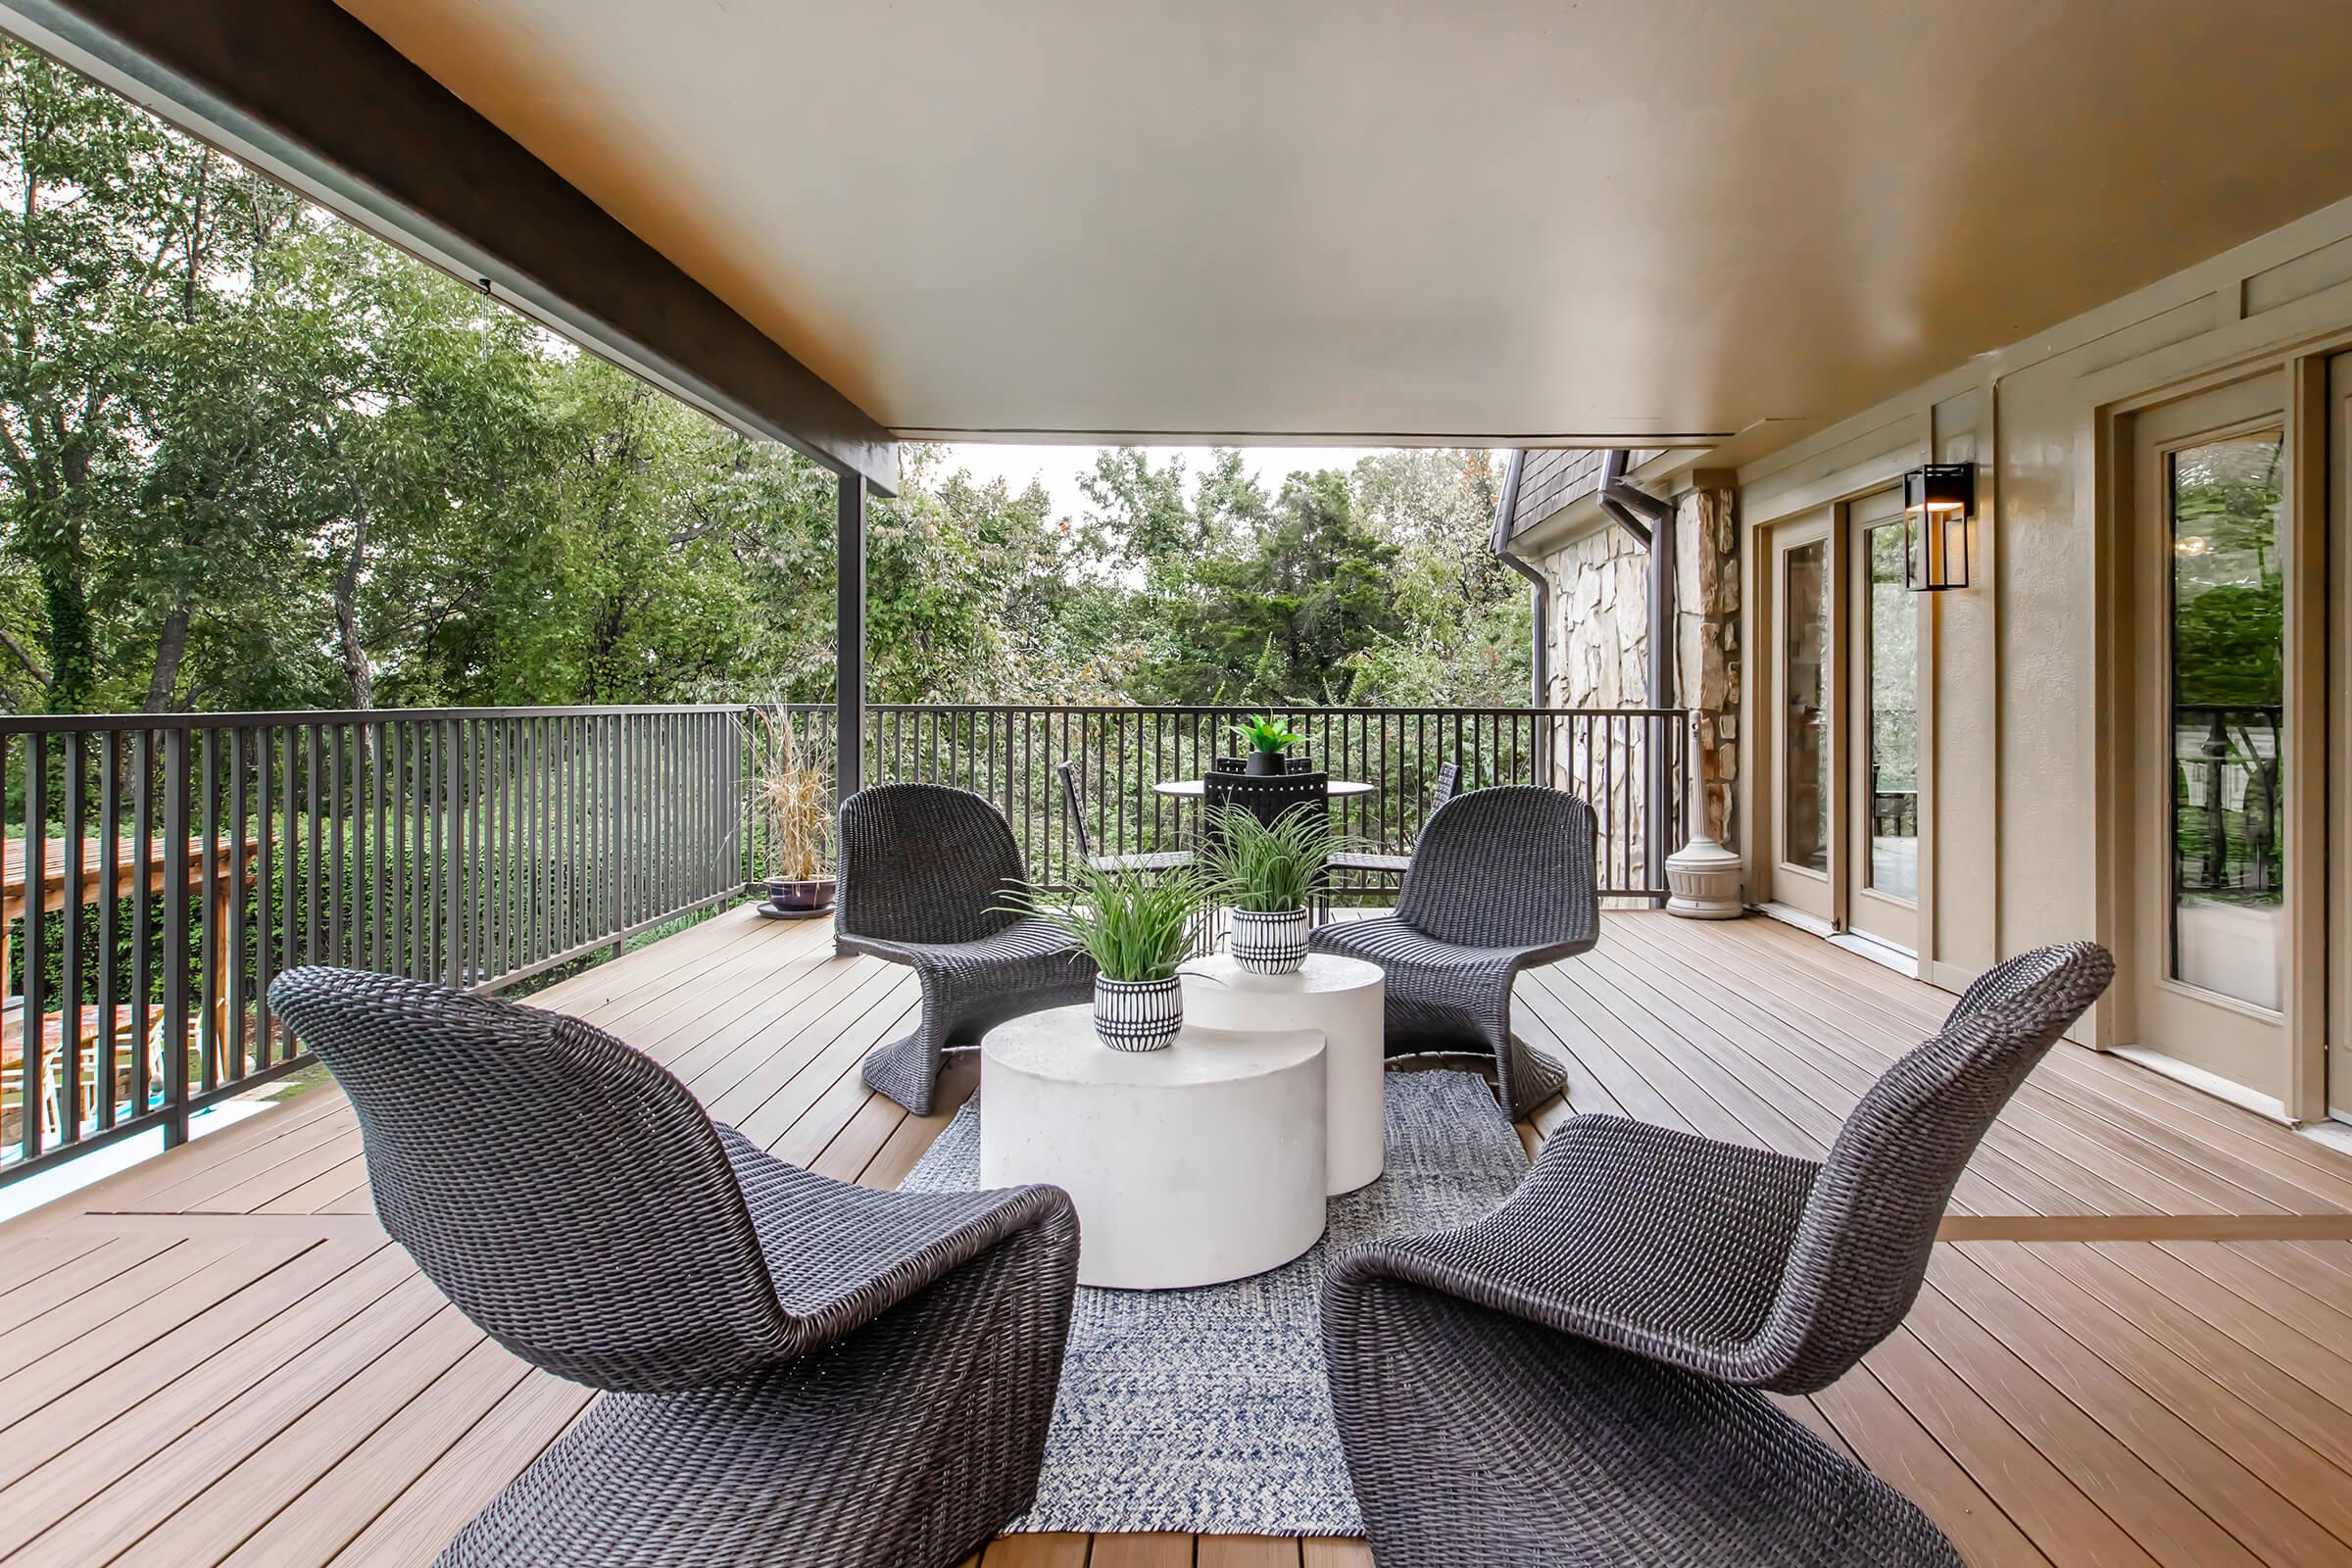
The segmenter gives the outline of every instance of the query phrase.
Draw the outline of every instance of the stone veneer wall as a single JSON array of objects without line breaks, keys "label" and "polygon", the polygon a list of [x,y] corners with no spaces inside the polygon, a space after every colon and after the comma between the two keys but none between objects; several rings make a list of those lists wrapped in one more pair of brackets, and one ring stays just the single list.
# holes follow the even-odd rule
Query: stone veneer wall
[{"label": "stone veneer wall", "polygon": [[1701,779],[1709,833],[1728,847],[1737,843],[1735,812],[1739,760],[1738,707],[1741,689],[1741,651],[1740,646],[1740,581],[1733,489],[1726,485],[1702,485],[1677,497],[1676,667],[1677,705],[1698,710]]},{"label": "stone veneer wall", "polygon": [[[1648,707],[1648,552],[1624,526],[1611,522],[1550,553],[1542,563],[1551,584],[1549,707],[1585,710]],[[1643,844],[1650,733],[1639,726],[1555,727],[1552,742],[1553,779],[1588,799],[1606,824],[1604,854],[1624,854],[1615,846]],[[1638,849],[1629,865],[1612,861],[1601,868],[1604,885],[1632,885],[1644,879]],[[1617,755],[1610,749],[1631,746],[1632,755]]]},{"label": "stone veneer wall", "polygon": [[[1698,710],[1701,780],[1708,828],[1721,842],[1733,843],[1739,742],[1737,712],[1740,689],[1739,545],[1731,487],[1705,484],[1676,498],[1675,706]],[[1600,710],[1648,707],[1648,563],[1645,548],[1622,525],[1611,522],[1549,553],[1540,562],[1551,584],[1548,707]],[[1564,785],[1599,793],[1602,773],[1580,748],[1581,734],[1563,730],[1555,744],[1554,774]],[[1639,822],[1644,807],[1640,786],[1646,760],[1638,759],[1635,767],[1609,770],[1608,800],[1592,802],[1617,820]],[[1685,835],[1678,822],[1668,836],[1677,848]]]},{"label": "stone veneer wall", "polygon": [[1613,522],[1548,555],[1542,564],[1551,582],[1551,663],[1548,705],[1572,709],[1607,709],[1647,706],[1648,607],[1646,551],[1629,531]]}]

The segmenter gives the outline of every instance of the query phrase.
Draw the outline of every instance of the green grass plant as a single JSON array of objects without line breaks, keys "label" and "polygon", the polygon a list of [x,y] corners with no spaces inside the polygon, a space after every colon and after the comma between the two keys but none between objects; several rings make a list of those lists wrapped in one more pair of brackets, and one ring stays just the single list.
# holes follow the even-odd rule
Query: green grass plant
[{"label": "green grass plant", "polygon": [[1283,812],[1270,827],[1246,808],[1228,807],[1213,812],[1202,856],[1210,896],[1248,913],[1285,913],[1306,908],[1342,842],[1331,826],[1327,810],[1299,806]]},{"label": "green grass plant", "polygon": [[1127,983],[1169,979],[1192,954],[1195,919],[1208,898],[1202,877],[1193,868],[1152,872],[1102,869],[1082,864],[1071,869],[1071,891],[1063,896],[1031,887],[1009,892],[1007,908],[1049,920],[1068,933],[1096,963],[1104,978]]}]

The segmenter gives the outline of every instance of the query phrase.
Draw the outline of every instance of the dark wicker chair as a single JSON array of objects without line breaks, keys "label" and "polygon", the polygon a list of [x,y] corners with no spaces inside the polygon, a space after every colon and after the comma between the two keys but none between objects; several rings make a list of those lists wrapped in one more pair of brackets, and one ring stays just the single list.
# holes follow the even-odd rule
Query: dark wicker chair
[{"label": "dark wicker chair", "polygon": [[1166,851],[1097,855],[1088,823],[1087,803],[1079,781],[1077,764],[1065,761],[1057,766],[1067,812],[1080,853],[1095,869],[1108,871],[1156,871],[1177,869],[1194,864],[1195,857],[1190,851]]},{"label": "dark wicker chair", "polygon": [[279,976],[269,995],[280,1017],[332,1070],[358,1112],[377,1214],[434,1283],[486,1333],[529,1363],[609,1392],[448,1544],[443,1568],[556,1564],[956,1564],[1032,1502],[1073,1304],[1078,1236],[1067,1196],[1048,1186],[942,1196],[880,1192],[827,1180],[773,1158],[709,1117],[683,1086],[651,1059],[579,1020],[395,977],[309,967]]},{"label": "dark wicker chair", "polygon": [[[1400,875],[1410,868],[1410,854],[1392,854],[1376,852],[1341,852],[1330,858],[1330,869],[1339,872],[1365,872]],[[1449,761],[1441,765],[1434,778],[1428,810],[1434,814],[1453,798],[1458,782],[1460,768],[1457,762]]]},{"label": "dark wicker chair", "polygon": [[1779,1412],[1756,1389],[1800,1395],[1830,1385],[1898,1325],[1919,1291],[1938,1223],[1961,1172],[2002,1105],[2059,1036],[2106,988],[2113,966],[2104,949],[2083,945],[2034,952],[1991,972],[1956,1004],[1940,1033],[1903,1057],[1864,1096],[1820,1163],[1607,1116],[1574,1117],[1552,1135],[1521,1188],[1494,1215],[1455,1231],[1360,1247],[1336,1261],[1322,1298],[1326,1360],[1344,1449],[1382,1568],[1446,1563],[1884,1564],[1954,1566],[1959,1557],[1915,1508]]},{"label": "dark wicker chair", "polygon": [[1205,775],[1202,782],[1203,822],[1211,832],[1220,811],[1237,808],[1250,811],[1270,826],[1287,811],[1299,808],[1322,809],[1328,802],[1328,775],[1315,771],[1289,771],[1268,775],[1252,775],[1217,770]]},{"label": "dark wicker chair", "polygon": [[[1210,758],[1210,768],[1212,772],[1241,774],[1247,771],[1249,759],[1241,755],[1220,755]],[[1310,754],[1284,754],[1283,771],[1295,773],[1312,772],[1316,770]]]},{"label": "dark wicker chair", "polygon": [[870,1053],[862,1066],[863,1082],[918,1115],[931,1111],[944,1051],[975,1048],[989,1027],[1024,1013],[1091,1000],[1097,968],[1057,925],[1005,908],[1006,893],[1026,881],[1019,852],[1004,816],[978,795],[939,785],[908,783],[868,787],[842,803],[839,825],[843,868],[836,914],[836,945],[914,967],[921,987],[921,1008],[914,1031]]},{"label": "dark wicker chair", "polygon": [[1495,1056],[1502,1105],[1517,1118],[1564,1085],[1562,1070],[1516,1040],[1510,1029],[1511,989],[1520,970],[1589,951],[1598,939],[1594,813],[1587,804],[1561,792],[1534,786],[1502,786],[1459,795],[1432,814],[1422,830],[1393,916],[1324,924],[1309,934],[1312,949],[1371,960],[1386,972],[1386,1051],[1390,1056],[1434,1052],[1476,1052]]}]

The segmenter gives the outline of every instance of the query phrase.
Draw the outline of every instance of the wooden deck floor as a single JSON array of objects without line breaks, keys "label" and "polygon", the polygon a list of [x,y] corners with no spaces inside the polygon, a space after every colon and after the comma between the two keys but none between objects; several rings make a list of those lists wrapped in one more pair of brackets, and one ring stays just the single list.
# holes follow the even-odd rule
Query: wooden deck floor
[{"label": "wooden deck floor", "polygon": [[[2352,1159],[2121,1061],[2061,1047],[2005,1114],[1960,1189],[1925,1293],[1904,1328],[1840,1384],[1789,1408],[1922,1501],[1976,1564],[2352,1564]],[[416,1564],[583,1408],[588,1393],[526,1369],[450,1308],[372,1221],[353,1118],[338,1093],[322,1088],[0,1228],[0,1558],[21,1563]],[[1950,999],[1806,936],[1756,919],[1713,927],[1643,914],[1610,916],[1602,949],[1522,982],[1520,1031],[1568,1062],[1572,1103],[1544,1106],[1527,1139],[1575,1110],[1606,1109],[1798,1152],[1818,1153],[1873,1074],[1935,1025]],[[866,958],[834,958],[824,927],[769,924],[739,911],[627,956],[535,999],[592,1018],[671,1064],[722,1117],[786,1157],[841,1178],[895,1185],[943,1125],[864,1093],[854,1069],[868,1047],[902,1028],[915,996],[908,975]],[[1369,1562],[1360,1543],[1106,1536],[1007,1538],[987,1550],[984,1568],[1337,1568]]]}]

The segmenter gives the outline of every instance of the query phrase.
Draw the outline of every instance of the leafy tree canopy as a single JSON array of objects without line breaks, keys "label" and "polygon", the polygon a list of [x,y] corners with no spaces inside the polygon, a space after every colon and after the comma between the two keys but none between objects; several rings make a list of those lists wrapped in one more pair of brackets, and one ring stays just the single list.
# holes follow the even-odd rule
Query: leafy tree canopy
[{"label": "leafy tree canopy", "polygon": [[[827,698],[832,693],[833,485],[828,474],[786,449],[748,440],[323,213],[29,49],[0,43],[0,705],[64,711]],[[1295,472],[1270,496],[1231,450],[1199,468],[1132,447],[1100,455],[1076,517],[1058,516],[1044,487],[978,482],[919,445],[907,448],[904,495],[873,508],[869,545],[869,689],[878,701],[1518,703],[1530,635],[1523,594],[1485,548],[1497,478],[1485,452],[1393,452],[1366,456],[1348,471]]]}]

